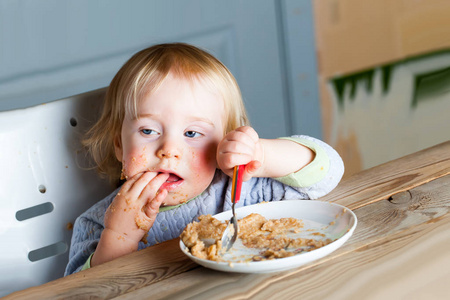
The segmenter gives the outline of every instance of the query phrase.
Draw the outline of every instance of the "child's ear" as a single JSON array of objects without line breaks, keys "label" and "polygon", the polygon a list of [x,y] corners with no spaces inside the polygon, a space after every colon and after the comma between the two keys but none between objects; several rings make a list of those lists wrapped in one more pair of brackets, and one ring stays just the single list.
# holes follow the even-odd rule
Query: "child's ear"
[{"label": "child's ear", "polygon": [[116,158],[121,162],[123,161],[123,149],[120,135],[116,135],[116,137],[114,139],[114,145]]}]

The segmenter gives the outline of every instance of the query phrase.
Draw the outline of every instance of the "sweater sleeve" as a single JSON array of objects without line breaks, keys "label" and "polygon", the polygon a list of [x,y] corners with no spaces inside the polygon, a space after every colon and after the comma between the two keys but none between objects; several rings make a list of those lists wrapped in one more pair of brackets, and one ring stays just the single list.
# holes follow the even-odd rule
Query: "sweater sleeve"
[{"label": "sweater sleeve", "polygon": [[95,250],[100,239],[104,226],[104,215],[106,210],[114,198],[118,190],[116,190],[106,198],[98,202],[93,206],[77,218],[74,224],[73,232],[69,254],[69,261],[66,267],[65,276],[81,271],[88,260]]},{"label": "sweater sleeve", "polygon": [[315,138],[307,136],[293,136],[288,138],[284,138],[301,144],[309,148],[316,153],[313,161],[303,168],[296,172],[283,177],[273,178],[276,180],[286,185],[288,185],[309,196],[310,199],[316,199],[325,195],[335,188],[343,176],[344,170],[344,165],[342,160],[338,153],[329,145]]},{"label": "sweater sleeve", "polygon": [[103,227],[99,224],[97,224],[83,217],[81,217],[76,220],[74,227],[74,231],[71,244],[69,256],[69,261],[65,271],[65,276],[81,271],[83,267],[89,258],[94,252],[97,246]]}]

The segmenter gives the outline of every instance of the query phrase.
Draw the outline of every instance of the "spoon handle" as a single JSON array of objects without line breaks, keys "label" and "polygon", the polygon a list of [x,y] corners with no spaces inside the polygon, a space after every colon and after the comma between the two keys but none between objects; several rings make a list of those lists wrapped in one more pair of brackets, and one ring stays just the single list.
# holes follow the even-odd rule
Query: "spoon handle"
[{"label": "spoon handle", "polygon": [[233,177],[232,186],[232,199],[231,199],[233,204],[238,202],[240,199],[242,183],[242,180],[243,174],[245,170],[245,165],[239,165],[234,167]]}]

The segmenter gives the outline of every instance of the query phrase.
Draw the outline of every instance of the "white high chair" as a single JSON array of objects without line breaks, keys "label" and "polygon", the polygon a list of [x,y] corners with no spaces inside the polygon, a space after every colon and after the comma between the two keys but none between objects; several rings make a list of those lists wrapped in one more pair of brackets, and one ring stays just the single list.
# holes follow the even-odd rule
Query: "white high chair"
[{"label": "white high chair", "polygon": [[80,143],[82,135],[98,116],[105,90],[102,89],[30,108],[0,112],[0,297],[21,289],[42,284],[62,276],[67,263],[73,224],[77,216],[111,192],[112,188],[106,180],[101,180],[94,170],[86,169],[89,165]]}]

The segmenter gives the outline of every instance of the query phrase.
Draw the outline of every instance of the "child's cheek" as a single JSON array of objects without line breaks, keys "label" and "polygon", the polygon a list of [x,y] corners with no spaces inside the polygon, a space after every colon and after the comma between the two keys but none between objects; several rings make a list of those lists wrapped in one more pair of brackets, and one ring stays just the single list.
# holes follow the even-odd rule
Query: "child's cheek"
[{"label": "child's cheek", "polygon": [[206,147],[208,148],[202,150],[196,149],[191,149],[190,153],[191,159],[191,166],[194,171],[201,173],[206,172],[211,170],[215,170],[216,166],[216,151],[215,147]]},{"label": "child's cheek", "polygon": [[127,156],[123,165],[123,172],[127,178],[131,177],[138,173],[143,171],[146,170],[148,164],[146,152],[145,154],[145,149],[144,147],[143,151],[136,152],[132,152]]}]

